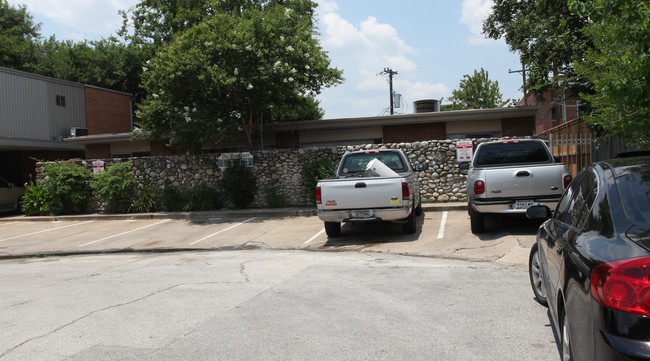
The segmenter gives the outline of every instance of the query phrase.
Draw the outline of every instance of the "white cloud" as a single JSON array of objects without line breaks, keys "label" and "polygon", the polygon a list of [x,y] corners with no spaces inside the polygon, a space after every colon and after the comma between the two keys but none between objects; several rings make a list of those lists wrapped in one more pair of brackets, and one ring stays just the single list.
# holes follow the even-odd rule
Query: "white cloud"
[{"label": "white cloud", "polygon": [[492,12],[493,0],[464,0],[462,6],[460,22],[468,27],[472,35],[466,39],[469,44],[474,45],[487,45],[495,43],[495,41],[490,39],[486,39],[482,32],[483,22],[488,16]]},{"label": "white cloud", "polygon": [[96,38],[109,36],[106,34],[113,34],[122,26],[122,19],[117,10],[126,10],[136,4],[139,0],[109,0],[99,1],[77,0],[20,0],[19,2],[26,5],[29,12],[39,18],[48,25],[52,25],[65,26],[73,31],[65,34],[56,33],[57,39],[66,39],[81,40],[89,37]]},{"label": "white cloud", "polygon": [[441,97],[449,91],[443,84],[434,84],[408,80],[409,75],[418,74],[418,65],[409,56],[417,54],[417,50],[407,44],[399,35],[396,29],[389,24],[380,22],[377,18],[370,16],[358,24],[352,24],[338,13],[338,5],[332,1],[319,3],[320,19],[319,23],[323,47],[328,50],[333,64],[344,71],[345,82],[337,87],[323,92],[320,98],[323,109],[342,109],[346,114],[326,114],[326,118],[356,116],[367,116],[380,114],[388,105],[388,91],[387,76],[379,74],[387,67],[399,73],[401,87],[398,91],[403,92],[416,100],[422,98]]}]

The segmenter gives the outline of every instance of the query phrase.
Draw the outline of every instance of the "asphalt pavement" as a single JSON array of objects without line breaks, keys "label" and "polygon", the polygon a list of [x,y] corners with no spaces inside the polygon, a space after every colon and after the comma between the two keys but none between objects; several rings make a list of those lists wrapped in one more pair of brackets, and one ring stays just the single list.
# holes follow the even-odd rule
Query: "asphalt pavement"
[{"label": "asphalt pavement", "polygon": [[[530,247],[534,242],[535,227],[528,226],[521,233],[510,225],[488,225],[486,234],[473,235],[469,230],[469,220],[466,203],[423,204],[424,216],[419,218],[419,231],[414,235],[404,235],[389,226],[362,226],[347,231],[347,237],[329,239],[322,233],[322,222],[318,221],[315,208],[228,209],[198,212],[163,212],[128,214],[87,214],[81,215],[28,217],[21,215],[0,218],[0,258],[14,258],[55,255],[142,251],[157,252],[167,252],[176,250],[213,250],[257,247],[268,249],[303,249],[317,251],[345,251],[382,252],[402,255],[456,259],[483,262],[494,262],[516,266],[527,266]],[[309,227],[300,224],[276,228],[277,238],[301,240],[291,244],[287,241],[260,241],[262,237],[255,234],[246,239],[242,234],[248,232],[246,227],[238,228],[235,242],[224,245],[204,243],[189,247],[180,242],[148,242],[132,243],[122,246],[101,242],[88,247],[72,249],[70,245],[52,246],[52,242],[39,241],[23,247],[17,245],[12,247],[5,241],[19,236],[2,236],[9,233],[10,223],[43,222],[71,223],[75,222],[122,221],[145,222],[149,220],[168,220],[183,225],[209,224],[216,220],[226,225],[244,219],[272,220],[277,219],[288,219],[298,222],[308,223]],[[270,224],[264,232],[253,228],[250,232],[265,235],[274,224]],[[30,234],[26,231],[22,231],[20,237]],[[147,231],[152,231],[157,227],[152,227]],[[41,226],[34,224],[34,229]],[[237,237],[244,237],[240,242]],[[157,239],[166,238],[160,235]]]}]

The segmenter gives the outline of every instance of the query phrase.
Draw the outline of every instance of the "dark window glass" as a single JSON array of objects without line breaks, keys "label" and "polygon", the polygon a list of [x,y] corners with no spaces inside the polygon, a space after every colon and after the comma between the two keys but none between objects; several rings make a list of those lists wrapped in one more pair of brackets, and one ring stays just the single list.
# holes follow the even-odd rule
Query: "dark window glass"
[{"label": "dark window glass", "polygon": [[552,158],[546,149],[545,145],[541,142],[527,141],[506,141],[508,142],[487,144],[481,146],[481,150],[477,153],[477,157],[475,161],[475,166],[486,166],[516,164],[539,163],[547,163],[552,162]]},{"label": "dark window glass", "polygon": [[368,163],[374,159],[378,159],[392,170],[396,172],[403,172],[407,170],[407,168],[404,162],[398,153],[389,152],[371,153],[361,153],[348,156],[345,161],[341,170],[342,174],[348,174],[360,172],[364,172]]},{"label": "dark window glass", "polygon": [[586,171],[577,176],[558,204],[555,217],[560,222],[580,228],[584,227],[588,218],[591,209],[595,201],[598,192],[597,181],[597,177],[593,171]]},{"label": "dark window glass", "polygon": [[58,106],[65,107],[66,105],[65,96],[57,95],[56,98],[56,105]]},{"label": "dark window glass", "polygon": [[620,177],[616,179],[616,183],[619,189],[624,210],[629,219],[638,226],[646,226],[650,225],[650,173],[631,173]]}]

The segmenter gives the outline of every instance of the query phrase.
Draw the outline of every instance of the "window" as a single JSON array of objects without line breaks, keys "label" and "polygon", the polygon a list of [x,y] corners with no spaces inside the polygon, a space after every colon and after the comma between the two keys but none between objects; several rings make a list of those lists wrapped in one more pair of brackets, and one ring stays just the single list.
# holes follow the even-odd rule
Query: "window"
[{"label": "window", "polygon": [[66,101],[65,96],[57,95],[56,96],[56,105],[58,106],[65,107],[66,105]]},{"label": "window", "polygon": [[477,153],[474,165],[478,166],[491,166],[513,164],[544,163],[550,163],[554,160],[547,151],[543,143],[535,141],[506,141],[499,143],[485,144],[481,146],[481,151]]},{"label": "window", "polygon": [[557,209],[555,218],[560,222],[580,228],[584,227],[587,221],[589,214],[594,203],[598,192],[597,181],[597,177],[593,171],[587,171],[576,178],[559,203]]},{"label": "window", "polygon": [[345,161],[341,170],[345,174],[351,173],[362,172],[366,170],[367,164],[374,159],[378,159],[392,170],[396,172],[403,172],[407,170],[407,168],[399,154],[392,152],[373,152],[371,151],[367,153],[360,153],[348,156]]}]

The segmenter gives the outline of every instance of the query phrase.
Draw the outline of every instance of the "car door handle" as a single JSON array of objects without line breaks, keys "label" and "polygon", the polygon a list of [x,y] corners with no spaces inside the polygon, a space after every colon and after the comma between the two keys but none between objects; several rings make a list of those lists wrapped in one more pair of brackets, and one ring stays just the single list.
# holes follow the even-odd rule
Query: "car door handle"
[{"label": "car door handle", "polygon": [[362,182],[359,182],[355,184],[355,188],[366,188],[367,184],[366,186],[366,183]]},{"label": "car door handle", "polygon": [[531,175],[529,171],[523,170],[522,171],[518,171],[516,174],[516,177],[527,177]]}]

